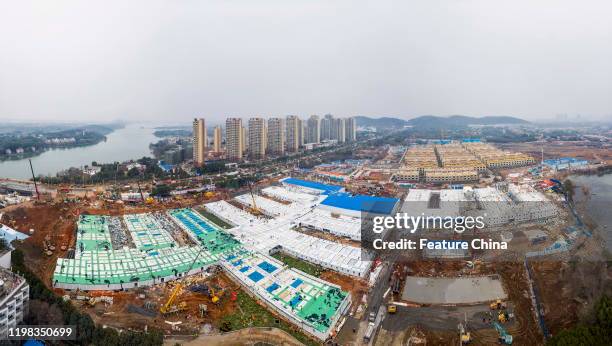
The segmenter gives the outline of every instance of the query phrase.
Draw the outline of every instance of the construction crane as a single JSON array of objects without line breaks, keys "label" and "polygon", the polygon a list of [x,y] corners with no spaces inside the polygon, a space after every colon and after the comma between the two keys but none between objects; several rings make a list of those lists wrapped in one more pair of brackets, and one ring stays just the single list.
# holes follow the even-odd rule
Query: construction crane
[{"label": "construction crane", "polygon": [[261,210],[257,207],[255,197],[253,193],[252,184],[252,182],[249,182],[248,184],[250,195],[252,199],[252,205],[249,209],[250,212],[256,216],[259,216],[263,214]]},{"label": "construction crane", "polygon": [[499,341],[504,344],[507,345],[511,345],[513,341],[513,337],[498,323],[493,321],[493,325],[499,335]]},{"label": "construction crane", "polygon": [[165,304],[160,307],[160,312],[163,314],[167,314],[169,313],[186,309],[186,303],[182,302],[177,306],[173,306],[173,304],[176,299],[182,291],[184,287],[183,281],[189,272],[193,267],[200,255],[204,251],[204,247],[202,246],[192,262],[189,268],[181,279],[182,280],[177,280],[176,284],[171,293],[168,299]]},{"label": "construction crane", "polygon": [[29,163],[31,170],[32,178],[34,183],[36,195],[37,196],[37,200],[40,200],[40,196],[36,179],[34,172],[33,167],[31,160],[32,159],[29,159]]},{"label": "construction crane", "polygon": [[142,202],[144,203],[145,201],[144,195],[141,188],[140,181],[137,181],[138,191],[140,194]]}]

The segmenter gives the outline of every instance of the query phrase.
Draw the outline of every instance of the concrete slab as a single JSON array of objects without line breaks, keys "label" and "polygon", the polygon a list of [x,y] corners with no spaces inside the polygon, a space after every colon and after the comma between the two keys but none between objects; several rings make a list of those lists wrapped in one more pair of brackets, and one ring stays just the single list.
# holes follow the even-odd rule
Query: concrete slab
[{"label": "concrete slab", "polygon": [[426,304],[473,304],[496,300],[497,299],[505,299],[507,296],[503,289],[501,282],[498,276],[466,277],[458,278],[434,278],[407,276],[401,299],[412,302]]}]

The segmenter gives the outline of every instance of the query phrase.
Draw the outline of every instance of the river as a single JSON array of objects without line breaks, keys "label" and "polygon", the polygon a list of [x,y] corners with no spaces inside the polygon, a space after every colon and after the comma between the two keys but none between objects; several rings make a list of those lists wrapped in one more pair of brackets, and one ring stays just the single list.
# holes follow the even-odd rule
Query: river
[{"label": "river", "polygon": [[[94,161],[101,163],[119,162],[151,155],[149,144],[159,140],[153,135],[154,127],[150,125],[137,125],[133,124],[114,131],[107,136],[107,140],[91,146],[63,149],[50,150],[31,158],[34,169],[36,175],[52,175],[71,167],[79,167],[90,164]],[[31,174],[28,159],[0,161],[0,178],[31,179]]]},{"label": "river", "polygon": [[598,224],[602,237],[605,241],[606,248],[612,252],[612,215],[610,206],[612,205],[612,174],[607,174],[602,176],[590,175],[572,176],[570,178],[577,187],[575,198],[577,202],[585,202],[585,197],[582,191],[582,186],[588,187],[591,194],[587,197],[586,204],[586,210],[589,216]]}]

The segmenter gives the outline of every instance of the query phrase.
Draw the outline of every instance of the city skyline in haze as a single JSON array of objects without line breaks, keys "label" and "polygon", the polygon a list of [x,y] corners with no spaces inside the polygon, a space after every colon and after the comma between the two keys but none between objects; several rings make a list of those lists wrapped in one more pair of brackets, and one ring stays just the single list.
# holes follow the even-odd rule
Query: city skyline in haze
[{"label": "city skyline in haze", "polygon": [[219,2],[119,1],[90,2],[60,1],[51,3],[27,1],[6,3],[0,17],[0,120],[35,122],[106,122],[115,120],[189,123],[195,117],[203,117],[212,124],[222,124],[226,117],[268,117],[296,114],[305,120],[309,115],[330,113],[340,117],[363,115],[408,118],[431,114],[442,116],[458,114],[473,116],[506,115],[531,120],[553,119],[564,113],[571,119],[602,120],[612,118],[612,67],[609,63],[612,59],[612,3],[604,1],[516,1],[511,3],[488,1],[322,1],[239,0]]}]

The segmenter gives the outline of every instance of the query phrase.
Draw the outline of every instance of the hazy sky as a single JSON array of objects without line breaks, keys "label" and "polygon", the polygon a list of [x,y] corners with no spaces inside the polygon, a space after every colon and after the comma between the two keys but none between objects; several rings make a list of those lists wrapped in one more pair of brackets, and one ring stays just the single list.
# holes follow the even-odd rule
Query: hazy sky
[{"label": "hazy sky", "polygon": [[423,114],[514,115],[528,119],[547,118],[563,113],[588,118],[612,118],[612,1],[517,0],[509,1],[424,0],[420,1],[247,0],[191,1],[50,1],[0,0],[0,119],[105,121],[117,119],[185,122],[197,115],[216,120],[231,116],[309,114],[418,116]]}]

